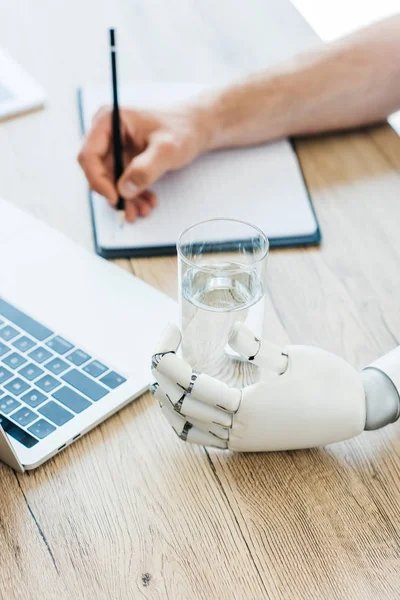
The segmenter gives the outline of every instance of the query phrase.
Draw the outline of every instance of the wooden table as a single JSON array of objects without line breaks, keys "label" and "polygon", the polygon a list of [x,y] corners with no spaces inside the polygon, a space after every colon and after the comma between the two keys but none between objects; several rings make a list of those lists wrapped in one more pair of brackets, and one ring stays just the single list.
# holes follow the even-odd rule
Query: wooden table
[{"label": "wooden table", "polygon": [[[5,599],[205,599],[394,599],[400,596],[399,522],[400,429],[398,424],[347,442],[308,451],[243,456],[182,444],[164,422],[148,393],[39,469],[21,476],[0,465],[0,598]],[[287,31],[288,53],[316,42],[314,36],[291,6],[280,0],[150,0],[48,2],[44,0],[0,0],[0,42],[41,82],[49,94],[47,109],[0,125],[0,194],[41,217],[85,246],[92,246],[85,182],[73,159],[80,143],[75,103],[75,88],[86,81],[104,79],[107,62],[105,28],[114,23],[120,35],[121,77],[178,79],[231,77],[263,66],[263,53],[275,31]],[[400,343],[399,223],[400,219],[400,141],[388,126],[358,132],[298,141],[298,150],[325,240],[321,249],[272,252],[269,265],[269,295],[266,332],[275,343],[313,343],[341,355],[359,368]],[[118,264],[175,297],[176,293],[176,262],[174,258],[122,260]]]}]

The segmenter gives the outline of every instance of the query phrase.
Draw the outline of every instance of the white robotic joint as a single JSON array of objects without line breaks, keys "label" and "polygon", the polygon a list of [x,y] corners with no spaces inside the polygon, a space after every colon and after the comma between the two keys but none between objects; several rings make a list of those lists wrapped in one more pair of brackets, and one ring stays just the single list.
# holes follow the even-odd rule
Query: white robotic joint
[{"label": "white robotic joint", "polygon": [[400,346],[399,346],[377,360],[362,371],[362,378],[364,386],[366,398],[366,420],[365,429],[369,430],[373,429],[377,429],[394,422],[400,417]]}]

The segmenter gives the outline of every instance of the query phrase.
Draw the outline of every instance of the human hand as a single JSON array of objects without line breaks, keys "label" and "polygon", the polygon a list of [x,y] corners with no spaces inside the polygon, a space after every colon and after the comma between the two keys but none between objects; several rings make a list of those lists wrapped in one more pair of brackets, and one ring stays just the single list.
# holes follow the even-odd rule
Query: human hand
[{"label": "human hand", "polygon": [[114,177],[112,135],[112,109],[105,107],[99,110],[95,116],[90,130],[86,136],[77,159],[88,180],[91,189],[106,197],[111,206],[116,206],[119,194],[124,198],[126,219],[132,223],[138,216],[146,217],[157,204],[157,198],[149,187],[166,172],[178,169],[189,163],[198,155],[206,150],[207,140],[207,125],[201,109],[193,106],[168,111],[148,111],[120,108],[121,135],[123,147],[123,162],[126,168],[115,186]]},{"label": "human hand", "polygon": [[229,344],[232,349],[261,368],[261,381],[241,390],[231,388],[214,378],[193,371],[190,365],[176,355],[181,339],[180,331],[173,324],[167,329],[152,360],[152,371],[157,383],[151,387],[153,395],[158,399],[164,415],[179,437],[187,442],[239,451],[274,451],[314,447],[344,440],[357,435],[364,430],[366,415],[366,402],[364,388],[360,374],[342,359],[321,349],[305,346],[289,346],[283,350],[264,340],[260,341],[241,323],[236,323],[230,335]]}]

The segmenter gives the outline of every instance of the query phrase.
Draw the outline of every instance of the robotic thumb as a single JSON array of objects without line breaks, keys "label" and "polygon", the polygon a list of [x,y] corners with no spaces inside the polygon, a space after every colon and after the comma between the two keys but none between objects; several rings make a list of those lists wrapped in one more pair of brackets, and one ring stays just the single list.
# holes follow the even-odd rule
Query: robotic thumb
[{"label": "robotic thumb", "polygon": [[288,356],[283,349],[265,340],[259,340],[242,322],[236,322],[230,331],[228,343],[233,350],[258,366],[262,368],[266,368],[278,374],[283,374],[287,368],[288,360]]}]

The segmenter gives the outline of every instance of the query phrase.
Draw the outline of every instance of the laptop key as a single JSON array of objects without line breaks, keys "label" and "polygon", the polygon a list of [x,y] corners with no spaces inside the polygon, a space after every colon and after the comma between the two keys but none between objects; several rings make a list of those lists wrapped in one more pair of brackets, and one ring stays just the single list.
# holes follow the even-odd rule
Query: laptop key
[{"label": "laptop key", "polygon": [[24,366],[23,368],[18,371],[18,373],[30,381],[32,381],[44,373],[43,369],[32,363],[28,363],[30,364]]},{"label": "laptop key", "polygon": [[57,400],[76,413],[80,413],[91,405],[89,401],[76,392],[70,388],[65,386],[61,388],[52,394]]},{"label": "laptop key", "polygon": [[0,343],[0,357],[4,355],[5,354],[10,351],[10,348],[5,344],[1,342]]},{"label": "laptop key", "polygon": [[28,351],[36,345],[36,342],[25,336],[22,336],[12,342],[13,346],[22,352],[24,352]]},{"label": "laptop key", "polygon": [[60,385],[60,382],[56,379],[50,375],[46,375],[42,377],[42,378],[35,382],[36,386],[46,392],[50,392],[54,389]]},{"label": "laptop key", "polygon": [[22,404],[14,398],[9,395],[7,395],[0,399],[0,411],[4,414],[8,414],[17,408]]},{"label": "laptop key", "polygon": [[85,366],[83,370],[90,374],[93,377],[98,377],[108,370],[108,368],[103,364],[96,360],[95,360],[91,362],[86,366]]},{"label": "laptop key", "polygon": [[55,424],[59,426],[63,425],[75,416],[70,412],[60,406],[54,401],[50,401],[44,405],[38,411],[45,416],[50,421]]},{"label": "laptop key", "polygon": [[4,386],[7,390],[17,396],[21,395],[23,393],[28,390],[30,386],[26,382],[19,378],[15,378],[9,382]]},{"label": "laptop key", "polygon": [[19,399],[33,408],[37,407],[38,406],[48,399],[48,397],[37,389],[32,389]]},{"label": "laptop key", "polygon": [[42,439],[48,436],[48,435],[56,430],[54,426],[44,419],[40,419],[28,428],[28,432],[29,431],[38,438]]},{"label": "laptop key", "polygon": [[40,341],[43,341],[49,337],[53,332],[36,321],[4,300],[0,298],[0,315],[6,318],[14,324],[22,329],[36,339]]},{"label": "laptop key", "polygon": [[45,364],[45,368],[52,372],[52,373],[57,375],[62,373],[67,370],[70,366],[70,365],[61,359],[55,358],[49,362]]},{"label": "laptop key", "polygon": [[39,347],[34,350],[27,355],[36,362],[40,364],[52,357],[53,355],[51,352],[44,348],[39,346]]},{"label": "laptop key", "polygon": [[109,393],[109,390],[105,388],[99,384],[77,370],[73,369],[61,377],[61,378],[82,393],[87,396],[92,400],[97,401],[99,400]]},{"label": "laptop key", "polygon": [[27,408],[21,408],[21,409],[11,415],[11,418],[15,421],[20,425],[24,427],[28,425],[37,418],[37,414]]},{"label": "laptop key", "polygon": [[27,362],[27,359],[15,352],[13,352],[3,359],[3,362],[8,366],[14,369],[16,369],[22,365]]},{"label": "laptop key", "polygon": [[114,371],[112,371],[100,379],[100,381],[110,388],[113,389],[117,388],[119,386],[126,381],[126,379]]},{"label": "laptop key", "polygon": [[73,348],[73,344],[72,344],[60,336],[56,336],[49,341],[45,344],[57,353],[61,355],[63,355],[67,352]]},{"label": "laptop key", "polygon": [[37,444],[38,440],[15,424],[4,416],[0,415],[0,424],[5,432],[10,436],[19,442],[27,448],[31,448]]},{"label": "laptop key", "polygon": [[0,384],[2,384],[4,383],[13,377],[13,373],[4,367],[0,367]]},{"label": "laptop key", "polygon": [[17,336],[19,332],[14,328],[8,325],[0,329],[0,337],[5,340],[9,341],[13,339]]},{"label": "laptop key", "polygon": [[76,350],[64,357],[77,366],[80,366],[86,362],[91,359],[91,356],[79,349],[76,349]]}]

